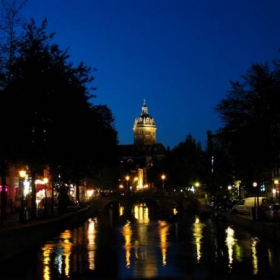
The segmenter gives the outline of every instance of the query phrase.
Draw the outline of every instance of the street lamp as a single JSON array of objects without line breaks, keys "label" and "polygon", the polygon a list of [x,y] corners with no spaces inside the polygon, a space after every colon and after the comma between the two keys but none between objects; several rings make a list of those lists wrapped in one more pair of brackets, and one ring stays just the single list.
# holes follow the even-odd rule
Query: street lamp
[{"label": "street lamp", "polygon": [[166,178],[167,177],[163,174],[161,175],[162,183],[162,190],[164,190],[164,182]]},{"label": "street lamp", "polygon": [[257,186],[257,182],[253,182],[253,186],[256,190],[255,199],[255,219],[258,220],[258,193]]},{"label": "street lamp", "polygon": [[194,185],[195,185],[196,189],[196,191],[197,197],[199,195],[200,191],[199,190],[200,184],[197,180]]},{"label": "street lamp", "polygon": [[129,181],[130,177],[128,175],[124,178],[126,179],[126,183],[127,189],[129,189],[128,186]]},{"label": "street lamp", "polygon": [[277,194],[278,192],[279,194],[279,180],[275,179],[277,180],[274,180],[275,190],[275,194],[274,192],[275,196],[275,199],[277,203],[279,202],[279,198]]},{"label": "street lamp", "polygon": [[43,178],[44,186],[44,211],[45,213],[44,214],[46,218],[47,216],[48,211],[47,206],[47,192],[46,188],[47,190],[47,185],[49,181],[48,178],[44,177],[46,178]]},{"label": "street lamp", "polygon": [[231,193],[232,189],[232,186],[230,185],[228,185],[228,190],[230,199],[232,196],[232,191]]},{"label": "street lamp", "polygon": [[26,174],[26,171],[24,170],[20,170],[19,173],[19,183],[20,199],[21,202],[20,207],[19,220],[20,222],[24,222],[25,218],[24,217],[24,206],[25,208],[24,201],[24,189],[23,182],[25,178]]}]

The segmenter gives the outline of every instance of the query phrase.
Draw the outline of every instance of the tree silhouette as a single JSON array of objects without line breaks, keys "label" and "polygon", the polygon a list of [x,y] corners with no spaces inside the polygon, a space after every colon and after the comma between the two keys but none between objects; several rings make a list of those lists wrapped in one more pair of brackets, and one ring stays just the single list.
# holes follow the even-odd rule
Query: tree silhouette
[{"label": "tree silhouette", "polygon": [[24,31],[17,41],[14,57],[11,64],[7,65],[11,74],[10,79],[5,88],[1,89],[0,100],[2,108],[0,112],[1,122],[0,127],[5,136],[0,138],[0,148],[7,161],[15,164],[24,163],[29,166],[31,172],[34,177],[43,171],[44,167],[48,166],[52,174],[56,175],[60,174],[65,181],[71,181],[77,183],[87,177],[93,177],[96,170],[104,167],[104,163],[111,164],[116,156],[117,146],[117,133],[114,127],[114,119],[109,108],[104,105],[93,105],[92,98],[96,96],[92,92],[96,89],[91,86],[94,79],[91,73],[95,70],[81,62],[77,67],[68,61],[70,57],[67,50],[61,51],[57,44],[50,44],[55,34],[46,32],[47,19],[38,27],[35,22],[32,18],[30,22],[24,26]]},{"label": "tree silhouette", "polygon": [[226,97],[219,102],[215,109],[220,115],[224,125],[220,132],[224,139],[228,144],[229,149],[234,162],[236,176],[250,188],[253,181],[270,182],[274,166],[279,166],[279,144],[280,136],[279,132],[280,116],[278,107],[280,103],[280,78],[279,63],[274,61],[272,70],[268,63],[260,64],[253,64],[246,74],[241,76],[242,82],[236,81],[231,83],[231,88]]},{"label": "tree silhouette", "polygon": [[168,156],[167,162],[169,171],[169,181],[171,185],[178,187],[188,188],[192,186],[196,181],[200,181],[200,184],[204,180],[206,171],[205,168],[205,153],[202,148],[200,142],[196,141],[194,137],[190,133],[184,141],[175,146],[170,152]]}]

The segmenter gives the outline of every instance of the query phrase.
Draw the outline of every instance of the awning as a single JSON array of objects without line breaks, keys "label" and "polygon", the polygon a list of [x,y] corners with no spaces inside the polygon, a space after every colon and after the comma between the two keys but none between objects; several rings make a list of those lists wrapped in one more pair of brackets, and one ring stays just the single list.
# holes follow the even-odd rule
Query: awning
[{"label": "awning", "polygon": [[47,186],[43,184],[37,184],[35,185],[36,189],[36,192],[43,190],[47,189],[45,190],[47,191],[51,191],[51,187]]}]

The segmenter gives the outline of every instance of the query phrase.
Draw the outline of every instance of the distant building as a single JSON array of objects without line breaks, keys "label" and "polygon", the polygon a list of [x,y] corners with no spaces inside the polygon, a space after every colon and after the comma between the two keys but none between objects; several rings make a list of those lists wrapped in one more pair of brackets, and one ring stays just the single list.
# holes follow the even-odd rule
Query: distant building
[{"label": "distant building", "polygon": [[[148,188],[154,188],[157,176],[159,180],[162,172],[162,168],[166,155],[166,150],[162,143],[156,143],[156,135],[157,127],[154,118],[149,114],[147,105],[145,100],[144,100],[140,116],[135,119],[133,127],[134,137],[134,143],[127,145],[119,145],[120,163],[120,172],[121,176],[120,181],[120,187],[132,190],[140,190]],[[148,176],[149,171],[154,175]]]},{"label": "distant building", "polygon": [[156,130],[157,130],[154,118],[148,113],[148,108],[146,104],[146,101],[144,99],[144,103],[142,107],[141,115],[135,119],[134,126],[133,124],[134,138],[134,145],[144,145],[144,146],[148,145],[152,145],[156,144]]}]

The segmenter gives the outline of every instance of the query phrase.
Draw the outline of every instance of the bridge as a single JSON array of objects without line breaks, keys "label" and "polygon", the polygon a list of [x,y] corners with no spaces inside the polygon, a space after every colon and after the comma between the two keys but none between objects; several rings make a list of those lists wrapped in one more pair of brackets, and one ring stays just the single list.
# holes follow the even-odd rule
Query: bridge
[{"label": "bridge", "polygon": [[132,210],[134,205],[141,203],[145,203],[146,206],[150,206],[154,207],[157,211],[161,212],[165,212],[172,213],[173,208],[176,208],[181,211],[186,212],[198,211],[198,201],[196,197],[192,196],[187,197],[185,196],[175,196],[162,194],[140,193],[133,193],[128,195],[123,195],[101,196],[93,200],[93,204],[98,211],[104,211],[108,210],[111,206],[123,206],[126,211]]}]

